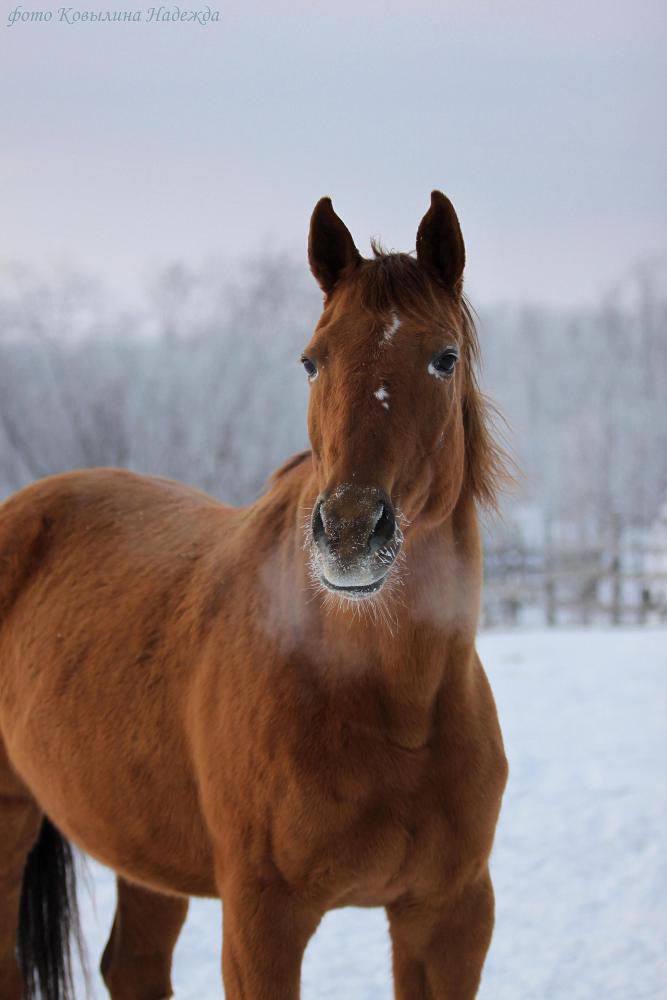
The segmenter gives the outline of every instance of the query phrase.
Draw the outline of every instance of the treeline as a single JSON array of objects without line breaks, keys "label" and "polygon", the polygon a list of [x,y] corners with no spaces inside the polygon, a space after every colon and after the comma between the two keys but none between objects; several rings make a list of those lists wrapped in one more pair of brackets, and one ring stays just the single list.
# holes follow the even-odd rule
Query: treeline
[{"label": "treeline", "polygon": [[[319,313],[320,297],[303,264],[277,256],[258,258],[226,277],[221,268],[173,266],[158,276],[140,306],[122,310],[95,281],[74,274],[52,279],[21,269],[5,270],[0,283],[0,497],[35,479],[63,469],[115,464],[185,480],[235,504],[247,501],[259,493],[270,472],[289,454],[306,446],[305,412],[308,389],[297,362]],[[479,315],[484,385],[507,418],[510,440],[522,472],[518,488],[505,502],[505,518],[494,531],[520,530],[527,509],[544,513],[545,519],[589,526],[616,513],[636,523],[650,523],[667,493],[667,296],[662,285],[664,266],[658,261],[637,270],[593,308],[576,311],[534,307],[489,309]]]}]

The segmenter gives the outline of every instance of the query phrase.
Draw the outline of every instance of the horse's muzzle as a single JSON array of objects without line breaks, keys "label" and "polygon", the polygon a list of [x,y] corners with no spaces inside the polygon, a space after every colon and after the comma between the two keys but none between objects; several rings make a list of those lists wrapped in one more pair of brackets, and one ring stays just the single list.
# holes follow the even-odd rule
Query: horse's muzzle
[{"label": "horse's muzzle", "polygon": [[374,487],[361,487],[343,484],[319,497],[313,510],[311,528],[321,582],[329,590],[349,598],[362,599],[371,596],[380,590],[400,549],[400,534],[397,529],[395,513],[391,500],[385,492]]}]

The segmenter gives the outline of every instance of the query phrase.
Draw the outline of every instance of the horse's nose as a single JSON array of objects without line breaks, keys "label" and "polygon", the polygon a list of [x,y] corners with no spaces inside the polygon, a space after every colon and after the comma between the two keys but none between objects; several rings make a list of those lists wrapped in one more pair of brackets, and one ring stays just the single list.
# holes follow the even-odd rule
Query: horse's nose
[{"label": "horse's nose", "polygon": [[379,552],[393,540],[396,530],[396,523],[393,505],[386,493],[380,489],[342,486],[319,498],[313,510],[312,523],[313,538],[321,549],[344,560]]}]

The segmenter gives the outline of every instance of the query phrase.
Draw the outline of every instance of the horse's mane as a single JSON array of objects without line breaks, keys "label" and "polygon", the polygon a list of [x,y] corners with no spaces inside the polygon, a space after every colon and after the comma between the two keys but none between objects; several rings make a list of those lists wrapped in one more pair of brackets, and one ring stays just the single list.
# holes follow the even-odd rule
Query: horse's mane
[{"label": "horse's mane", "polygon": [[296,454],[285,461],[269,478],[269,483],[273,483],[283,477],[293,469],[305,462],[311,455],[311,450],[309,449]]},{"label": "horse's mane", "polygon": [[[482,392],[479,385],[480,355],[479,340],[472,308],[462,293],[458,300],[461,312],[464,353],[468,375],[464,412],[468,483],[477,501],[487,507],[497,511],[499,491],[512,479],[512,460],[501,443],[498,425],[499,415],[495,406]],[[362,306],[374,313],[386,314],[392,310],[418,318],[437,316],[443,312],[442,293],[433,280],[411,254],[387,251],[374,239],[371,243],[373,258],[364,260],[356,272],[355,283],[359,283]]]}]

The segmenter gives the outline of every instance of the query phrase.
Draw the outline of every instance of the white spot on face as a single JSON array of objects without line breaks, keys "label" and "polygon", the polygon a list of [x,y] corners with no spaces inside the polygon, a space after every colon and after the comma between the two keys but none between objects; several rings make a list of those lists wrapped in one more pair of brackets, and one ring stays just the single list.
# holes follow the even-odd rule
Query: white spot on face
[{"label": "white spot on face", "polygon": [[381,404],[387,411],[389,408],[389,403],[385,401],[389,398],[389,394],[385,386],[381,385],[375,392],[374,395],[381,403]]},{"label": "white spot on face", "polygon": [[390,324],[385,328],[383,336],[384,341],[389,343],[392,341],[395,334],[400,327],[401,323],[399,316],[396,312],[392,312]]}]

